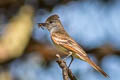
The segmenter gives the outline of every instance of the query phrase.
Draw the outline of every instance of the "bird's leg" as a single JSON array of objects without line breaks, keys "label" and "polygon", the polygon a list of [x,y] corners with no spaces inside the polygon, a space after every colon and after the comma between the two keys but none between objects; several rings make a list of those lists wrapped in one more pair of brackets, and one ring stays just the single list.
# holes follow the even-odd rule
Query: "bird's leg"
[{"label": "bird's leg", "polygon": [[70,53],[62,60],[66,60],[68,57],[72,56],[72,52],[68,52]]},{"label": "bird's leg", "polygon": [[71,60],[69,64],[68,69],[70,67],[74,59],[72,55],[71,56]]},{"label": "bird's leg", "polygon": [[72,55],[72,52],[68,52],[70,53],[62,60],[65,60],[69,57],[71,56],[71,60],[68,67],[69,68],[72,63],[74,59]]}]

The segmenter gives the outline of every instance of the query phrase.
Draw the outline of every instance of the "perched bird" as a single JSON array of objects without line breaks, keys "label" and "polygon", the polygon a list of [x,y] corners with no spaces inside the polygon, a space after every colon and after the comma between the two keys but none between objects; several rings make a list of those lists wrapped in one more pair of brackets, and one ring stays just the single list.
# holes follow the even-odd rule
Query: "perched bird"
[{"label": "perched bird", "polygon": [[49,17],[48,18],[45,22],[46,23],[39,23],[38,25],[43,28],[43,26],[48,29],[49,33],[50,31],[51,39],[57,48],[59,50],[68,55],[72,55],[74,57],[82,60],[88,63],[95,69],[106,77],[108,77],[108,75],[98,66],[90,59],[84,50],[80,47],[76,41],[71,38],[65,30],[62,24],[61,23],[60,19],[59,21],[59,16],[57,14],[53,14],[55,15],[52,15]]}]

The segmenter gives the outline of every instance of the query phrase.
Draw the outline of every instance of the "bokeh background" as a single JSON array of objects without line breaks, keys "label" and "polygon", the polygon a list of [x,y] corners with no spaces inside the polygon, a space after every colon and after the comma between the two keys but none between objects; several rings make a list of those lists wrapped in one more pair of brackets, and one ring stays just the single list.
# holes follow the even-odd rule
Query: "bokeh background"
[{"label": "bokeh background", "polygon": [[[118,0],[0,0],[0,80],[62,80],[62,74],[61,70],[56,62],[56,56],[55,56],[58,52],[61,56],[65,57],[62,53],[57,51],[51,42],[49,33],[47,30],[43,30],[39,28],[37,23],[40,23],[45,21],[47,17],[53,14],[58,14],[63,25],[65,29],[70,35],[70,36],[78,42],[85,50],[93,61],[101,67],[110,77],[108,80],[120,80],[120,36],[119,38],[120,32],[120,1]],[[102,75],[94,70],[90,65],[85,62],[75,59],[72,64],[70,68],[78,80],[107,80]],[[70,58],[68,58],[66,62],[69,64],[70,60]]]}]

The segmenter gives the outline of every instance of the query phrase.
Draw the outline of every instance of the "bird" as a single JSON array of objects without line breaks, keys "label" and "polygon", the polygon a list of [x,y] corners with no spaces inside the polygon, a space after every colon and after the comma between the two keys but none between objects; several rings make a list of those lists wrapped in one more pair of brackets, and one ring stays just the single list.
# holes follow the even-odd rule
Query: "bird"
[{"label": "bird", "polygon": [[104,77],[109,77],[102,69],[91,60],[87,54],[79,44],[66,32],[59,18],[61,18],[56,14],[54,14],[50,16],[46,19],[45,23],[38,23],[38,26],[42,28],[42,29],[46,28],[49,32],[51,37],[51,39],[53,43],[56,47],[57,49],[61,51],[65,54],[70,56],[70,55],[74,57],[84,61],[91,65],[94,69],[101,73]]}]

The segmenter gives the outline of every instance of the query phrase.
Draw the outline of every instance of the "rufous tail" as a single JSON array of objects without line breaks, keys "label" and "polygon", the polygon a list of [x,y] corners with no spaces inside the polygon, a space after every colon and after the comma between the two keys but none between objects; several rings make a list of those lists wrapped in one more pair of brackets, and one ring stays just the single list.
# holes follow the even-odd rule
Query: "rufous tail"
[{"label": "rufous tail", "polygon": [[109,77],[101,68],[94,63],[91,59],[87,57],[86,63],[87,62],[96,70],[106,77]]}]

